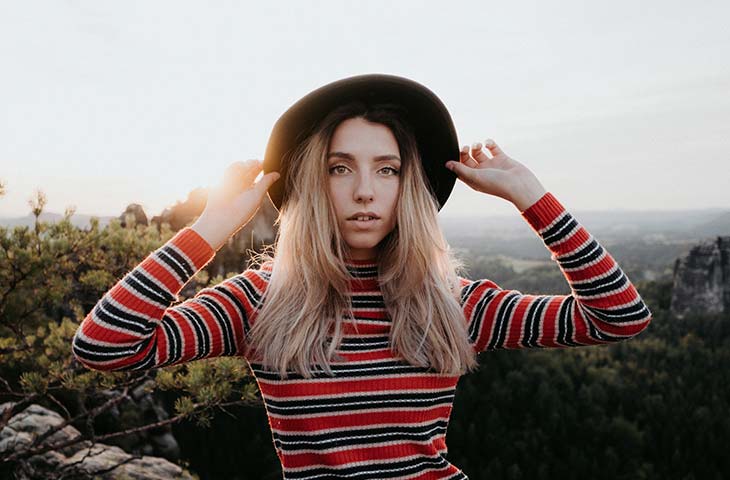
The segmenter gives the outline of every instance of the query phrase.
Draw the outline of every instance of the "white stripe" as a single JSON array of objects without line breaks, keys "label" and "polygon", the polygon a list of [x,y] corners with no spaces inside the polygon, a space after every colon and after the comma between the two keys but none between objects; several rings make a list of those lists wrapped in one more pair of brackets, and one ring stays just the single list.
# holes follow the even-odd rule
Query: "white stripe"
[{"label": "white stripe", "polygon": [[292,435],[323,434],[344,432],[366,428],[384,428],[420,426],[424,426],[438,421],[449,422],[449,417],[439,416],[427,421],[411,423],[367,423],[345,427],[317,429],[318,430],[288,430],[274,429],[277,434],[286,435]]}]

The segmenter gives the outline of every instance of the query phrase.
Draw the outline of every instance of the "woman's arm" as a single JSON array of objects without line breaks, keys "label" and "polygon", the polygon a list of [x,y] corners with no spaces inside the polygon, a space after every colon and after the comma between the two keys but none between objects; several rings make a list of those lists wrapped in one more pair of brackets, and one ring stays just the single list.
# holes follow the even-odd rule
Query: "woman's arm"
[{"label": "woman's arm", "polygon": [[462,148],[459,162],[449,161],[446,166],[471,188],[512,202],[551,252],[551,258],[557,262],[573,293],[567,296],[525,295],[518,291],[502,289],[489,279],[473,281],[462,278],[461,302],[469,327],[469,334],[477,351],[505,348],[549,347],[557,348],[618,342],[636,335],[647,327],[651,319],[651,313],[633,285],[609,253],[587,232],[526,166],[506,155],[492,139],[486,139],[484,150],[479,142]]},{"label": "woman's arm", "polygon": [[558,348],[611,343],[631,338],[645,329],[651,321],[651,313],[633,285],[613,258],[597,241],[563,206],[549,191],[521,214],[540,237],[565,276],[573,293],[567,296],[525,295],[515,290],[503,290],[493,282],[485,279],[473,281],[462,279],[461,301],[469,327],[469,334],[476,351],[522,348]]},{"label": "woman's arm", "polygon": [[252,319],[269,278],[270,265],[266,264],[259,270],[247,270],[216,285],[201,290],[191,299],[170,307],[183,287],[195,273],[205,266],[216,255],[213,247],[191,227],[185,227],[164,245],[152,253],[105,294],[83,321],[73,338],[72,349],[75,358],[88,368],[96,370],[143,370],[211,357],[242,355]]},{"label": "woman's arm", "polygon": [[261,169],[260,161],[251,160],[246,162],[235,162],[228,167],[219,186],[209,192],[205,209],[193,226],[184,228],[164,245],[151,254],[107,292],[82,322],[73,339],[72,350],[75,357],[88,368],[99,370],[142,370],[216,356],[242,355],[246,338],[270,274],[265,265],[259,270],[247,270],[213,287],[203,289],[193,298],[173,307],[169,307],[188,280],[212,259],[218,249],[254,216],[271,184],[279,178],[278,172],[271,172],[254,182]]}]

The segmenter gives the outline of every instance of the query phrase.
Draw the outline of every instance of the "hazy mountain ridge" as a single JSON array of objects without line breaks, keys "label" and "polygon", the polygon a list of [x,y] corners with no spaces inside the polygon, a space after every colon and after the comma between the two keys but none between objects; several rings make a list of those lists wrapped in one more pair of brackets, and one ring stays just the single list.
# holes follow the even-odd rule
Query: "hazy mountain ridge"
[{"label": "hazy mountain ridge", "polygon": [[[576,211],[571,213],[619,262],[632,280],[659,280],[672,278],[676,258],[685,255],[699,242],[730,234],[730,210],[718,209],[680,211]],[[538,288],[554,291],[565,283],[549,252],[526,221],[517,213],[513,216],[455,217],[440,217],[439,221],[449,243],[468,263],[472,274],[506,282],[509,287]],[[259,211],[251,223],[251,228],[255,228],[257,237],[274,241],[273,222],[276,216],[273,206],[268,205]],[[169,218],[174,213],[183,223],[197,215],[202,208],[200,202],[185,201],[165,210],[160,218]],[[12,227],[18,225],[33,226],[35,219],[30,215],[16,218],[0,218],[0,225]],[[87,228],[92,215],[73,214],[71,222],[80,228]],[[226,260],[221,257],[217,271],[221,273],[240,263],[238,257]],[[40,217],[43,221],[54,222],[63,218],[61,214],[44,212]],[[116,216],[97,217],[102,227]],[[535,275],[546,275],[540,285],[533,282]],[[250,233],[243,232],[241,236],[247,239]]]},{"label": "hazy mountain ridge", "polygon": [[[604,243],[614,239],[625,240],[629,237],[639,237],[659,242],[666,241],[689,240],[701,237],[724,235],[730,235],[730,209],[713,208],[709,209],[678,211],[571,211],[571,214],[595,236],[601,236]],[[454,237],[511,238],[529,236],[534,236],[529,226],[518,213],[510,216],[439,217],[439,221],[447,235]],[[71,218],[72,224],[81,228],[87,227],[91,217],[99,218],[100,227],[108,224],[111,219],[119,216],[101,216],[85,214],[74,214]],[[11,227],[20,225],[33,226],[35,219],[31,213],[22,217],[0,217],[0,225]],[[43,212],[40,217],[41,221],[55,222],[63,218],[62,214],[51,212]]]}]

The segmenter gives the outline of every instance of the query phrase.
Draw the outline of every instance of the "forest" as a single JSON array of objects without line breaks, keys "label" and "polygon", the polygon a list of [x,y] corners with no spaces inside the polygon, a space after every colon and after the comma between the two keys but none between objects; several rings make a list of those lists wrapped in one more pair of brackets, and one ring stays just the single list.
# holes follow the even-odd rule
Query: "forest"
[{"label": "forest", "polygon": [[[118,446],[133,455],[163,455],[197,479],[271,479],[282,478],[260,394],[245,359],[234,357],[209,359],[147,372],[96,372],[85,369],[71,355],[71,339],[82,319],[115,282],[176,233],[169,228],[114,221],[102,228],[96,221],[84,230],[69,222],[74,210],[69,209],[62,220],[52,223],[37,221],[33,227],[0,227],[0,404],[11,402],[0,417],[0,431],[8,425],[9,418],[33,403],[55,411],[81,434],[62,445],[49,434],[13,448],[0,436],[0,478],[41,470],[37,457],[85,441]],[[461,378],[447,434],[448,458],[472,479],[721,479],[730,477],[730,460],[725,450],[730,443],[730,373],[730,315],[700,315],[679,320],[669,314],[672,278],[634,281],[654,315],[650,328],[634,339],[613,345],[559,349],[504,350],[480,353],[480,369]],[[557,265],[528,266],[517,272],[508,262],[489,258],[472,249],[467,267],[472,276],[493,278],[500,286],[530,293],[570,294]],[[202,270],[182,292],[187,296],[225,279]],[[154,417],[129,398],[131,390],[143,391],[165,409]],[[39,478],[85,478],[78,470],[63,468],[45,472]],[[171,433],[178,448],[165,450],[150,439]],[[42,197],[32,207],[37,219],[43,209]]]}]

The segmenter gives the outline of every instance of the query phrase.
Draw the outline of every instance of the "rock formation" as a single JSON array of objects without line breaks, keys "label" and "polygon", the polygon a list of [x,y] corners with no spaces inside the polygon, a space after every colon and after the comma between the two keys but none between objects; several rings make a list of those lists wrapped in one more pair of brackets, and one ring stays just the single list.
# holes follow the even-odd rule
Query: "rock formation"
[{"label": "rock formation", "polygon": [[670,312],[679,319],[692,314],[707,314],[730,313],[730,236],[719,236],[713,239],[705,241],[693,247],[688,254],[677,259],[675,263],[673,285]]},{"label": "rock formation", "polygon": [[127,206],[124,212],[118,217],[120,221],[122,227],[126,228],[128,221],[128,215],[132,216],[136,225],[148,225],[148,220],[146,215],[141,205],[135,203]]},{"label": "rock formation", "polygon": [[[179,466],[165,459],[151,456],[129,454],[117,446],[91,442],[87,440],[56,450],[33,456],[18,465],[13,478],[24,479],[80,478],[111,480],[121,478],[140,480],[195,479],[190,473]],[[57,413],[37,404],[31,404],[27,408],[13,416],[0,433],[0,454],[20,449],[49,428],[61,424],[66,420]],[[72,439],[81,435],[79,431],[71,425],[67,426],[50,436],[44,443],[53,444]],[[0,413],[12,406],[12,402],[0,404]]]}]

